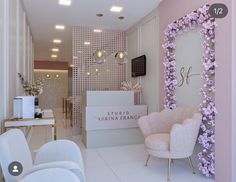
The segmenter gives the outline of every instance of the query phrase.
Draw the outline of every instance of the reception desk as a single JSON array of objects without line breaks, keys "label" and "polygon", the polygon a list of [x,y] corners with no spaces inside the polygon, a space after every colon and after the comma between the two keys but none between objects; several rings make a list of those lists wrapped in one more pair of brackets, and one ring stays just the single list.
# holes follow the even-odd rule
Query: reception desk
[{"label": "reception desk", "polygon": [[134,105],[134,92],[130,91],[87,91],[83,98],[83,109],[82,132],[82,139],[87,148],[101,147],[123,145],[143,143],[143,137],[137,125],[137,119],[142,116],[147,114],[147,106],[143,105]]}]

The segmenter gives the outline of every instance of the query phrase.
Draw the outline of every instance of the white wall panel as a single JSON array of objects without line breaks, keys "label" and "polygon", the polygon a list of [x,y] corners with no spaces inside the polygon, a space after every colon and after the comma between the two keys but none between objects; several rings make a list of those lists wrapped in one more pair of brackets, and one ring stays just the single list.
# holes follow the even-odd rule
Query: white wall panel
[{"label": "white wall panel", "polygon": [[8,115],[9,113],[9,78],[8,74],[9,68],[9,7],[9,2],[8,0],[4,0],[3,3],[3,36],[2,43],[3,47],[2,62],[1,69],[2,77],[1,82],[2,80],[1,88],[3,92],[2,93],[2,101],[3,116],[4,118],[10,116]]},{"label": "white wall panel", "polygon": [[[127,42],[128,40],[127,47],[130,61],[127,65],[126,75],[127,75],[126,79],[131,80],[135,83],[140,83],[142,87],[141,104],[148,105],[148,112],[159,111],[159,85],[160,63],[159,48],[160,50],[159,41],[158,14],[157,10],[155,10],[148,15],[142,20],[137,24],[127,31]],[[140,56],[144,54],[147,56],[147,72],[146,76],[143,76],[135,79],[131,78],[131,59]]]},{"label": "white wall panel", "polygon": [[[29,29],[27,23],[25,23],[25,41],[24,39],[25,43],[25,51],[24,49],[25,53],[25,68],[23,69],[28,70],[29,68]],[[26,80],[29,80],[29,76],[27,71],[25,71],[25,75],[24,75]]]},{"label": "white wall panel", "polygon": [[33,61],[34,63],[33,56],[33,44],[32,40],[33,42],[32,36],[33,35],[29,34],[30,35],[29,42],[29,73],[28,71],[29,75],[29,82],[31,82],[32,84],[33,80],[33,68],[34,70],[33,65]]},{"label": "white wall panel", "polygon": [[[20,0],[1,0],[0,3],[0,59],[1,63],[0,72],[0,124],[2,120],[12,116],[13,111],[12,107],[13,99],[15,96],[23,94],[22,90],[17,73],[19,72],[25,75],[32,75],[31,57],[32,53],[26,58],[26,52],[25,48],[26,38],[26,27],[28,27],[26,24],[26,15],[23,8]],[[28,41],[31,42],[32,38],[29,28],[28,29]],[[25,60],[28,59],[29,65],[26,69],[25,65]],[[32,45],[34,44],[30,43],[28,49],[33,50]]]},{"label": "white wall panel", "polygon": [[159,40],[159,34],[157,22],[157,17],[155,17],[141,26],[141,49],[140,55],[145,54],[147,58],[147,62],[146,69],[147,67],[147,72],[146,76],[142,77],[141,78],[141,82],[143,90],[142,99],[142,104],[148,105],[149,106],[148,111],[151,112],[158,111],[159,109],[159,76],[160,72],[159,65],[159,48],[158,44]]},{"label": "white wall panel", "polygon": [[9,114],[12,115],[13,113],[13,105],[12,103],[14,98],[16,94],[16,81],[17,77],[16,70],[16,53],[17,53],[16,49],[16,45],[17,41],[16,42],[17,31],[17,27],[16,29],[17,23],[16,24],[17,18],[17,4],[16,0],[9,0],[9,25],[8,23],[9,29],[9,50],[8,55],[9,53],[9,63],[8,61],[9,67],[8,75],[9,77]]},{"label": "white wall panel", "polygon": [[4,119],[4,114],[5,116],[4,109],[4,55],[5,51],[4,40],[4,29],[6,28],[5,25],[4,12],[5,14],[4,6],[5,8],[5,1],[1,0],[0,3],[0,61],[1,65],[0,70],[0,120]]},{"label": "white wall panel", "polygon": [[26,17],[25,13],[21,5],[20,4],[19,11],[19,22],[20,20],[19,29],[19,43],[20,51],[19,49],[20,65],[20,72],[21,74],[25,75],[26,71],[25,73],[25,31]]},{"label": "white wall panel", "polygon": [[135,58],[139,54],[138,45],[138,29],[134,29],[133,31],[128,33],[127,36],[127,48],[129,61],[127,62],[126,71],[126,79],[129,80],[130,80],[135,83],[136,81],[137,83],[137,79],[132,77],[131,74],[131,59]]}]

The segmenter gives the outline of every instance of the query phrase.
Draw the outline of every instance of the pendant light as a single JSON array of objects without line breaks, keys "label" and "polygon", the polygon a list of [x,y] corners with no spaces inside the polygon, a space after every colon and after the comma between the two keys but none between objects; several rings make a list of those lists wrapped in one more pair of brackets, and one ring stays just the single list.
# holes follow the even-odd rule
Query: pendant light
[{"label": "pendant light", "polygon": [[118,64],[124,64],[128,62],[128,60],[127,56],[128,56],[127,52],[123,51],[118,51],[115,55],[115,62]]},{"label": "pendant light", "polygon": [[97,49],[93,55],[94,58],[96,63],[101,64],[105,62],[106,60],[107,54],[105,50],[99,49],[98,50]]}]

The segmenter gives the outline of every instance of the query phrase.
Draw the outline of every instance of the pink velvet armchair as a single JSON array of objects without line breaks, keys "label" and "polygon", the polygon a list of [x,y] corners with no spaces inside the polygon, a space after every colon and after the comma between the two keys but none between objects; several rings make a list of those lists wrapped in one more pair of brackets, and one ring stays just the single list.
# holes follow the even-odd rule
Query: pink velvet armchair
[{"label": "pink velvet armchair", "polygon": [[151,113],[147,116],[143,116],[138,120],[138,124],[145,138],[145,148],[149,155],[146,162],[146,167],[151,156],[168,159],[168,176],[167,181],[170,181],[171,163],[173,159],[177,159],[188,158],[194,174],[195,173],[192,162],[190,158],[193,152],[196,142],[199,131],[200,126],[202,119],[202,115],[194,110],[187,108],[177,108],[173,110],[166,109],[160,112]]}]

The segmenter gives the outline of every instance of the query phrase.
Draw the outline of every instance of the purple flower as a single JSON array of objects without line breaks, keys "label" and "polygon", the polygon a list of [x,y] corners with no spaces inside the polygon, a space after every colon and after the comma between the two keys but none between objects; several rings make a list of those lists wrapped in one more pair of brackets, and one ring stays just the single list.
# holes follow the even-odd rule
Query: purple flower
[{"label": "purple flower", "polygon": [[201,34],[204,40],[202,45],[205,51],[202,60],[204,70],[201,76],[204,82],[203,88],[200,89],[200,95],[202,96],[203,100],[199,107],[199,109],[203,116],[201,126],[201,130],[202,132],[198,139],[199,142],[203,148],[202,151],[198,155],[200,162],[199,166],[199,170],[207,177],[212,177],[215,173],[215,158],[214,149],[215,137],[214,132],[215,120],[215,116],[217,112],[214,101],[215,85],[214,77],[217,66],[215,59],[215,27],[217,26],[214,18],[209,15],[208,12],[210,5],[207,4],[197,10],[174,22],[168,25],[168,26],[165,30],[165,35],[163,47],[164,51],[164,63],[163,61],[164,68],[165,90],[166,94],[165,99],[165,103],[164,107],[170,109],[176,108],[176,97],[175,92],[177,83],[176,76],[176,57],[175,52],[176,46],[173,40],[179,35],[194,28],[199,25],[203,25],[202,26]]}]

